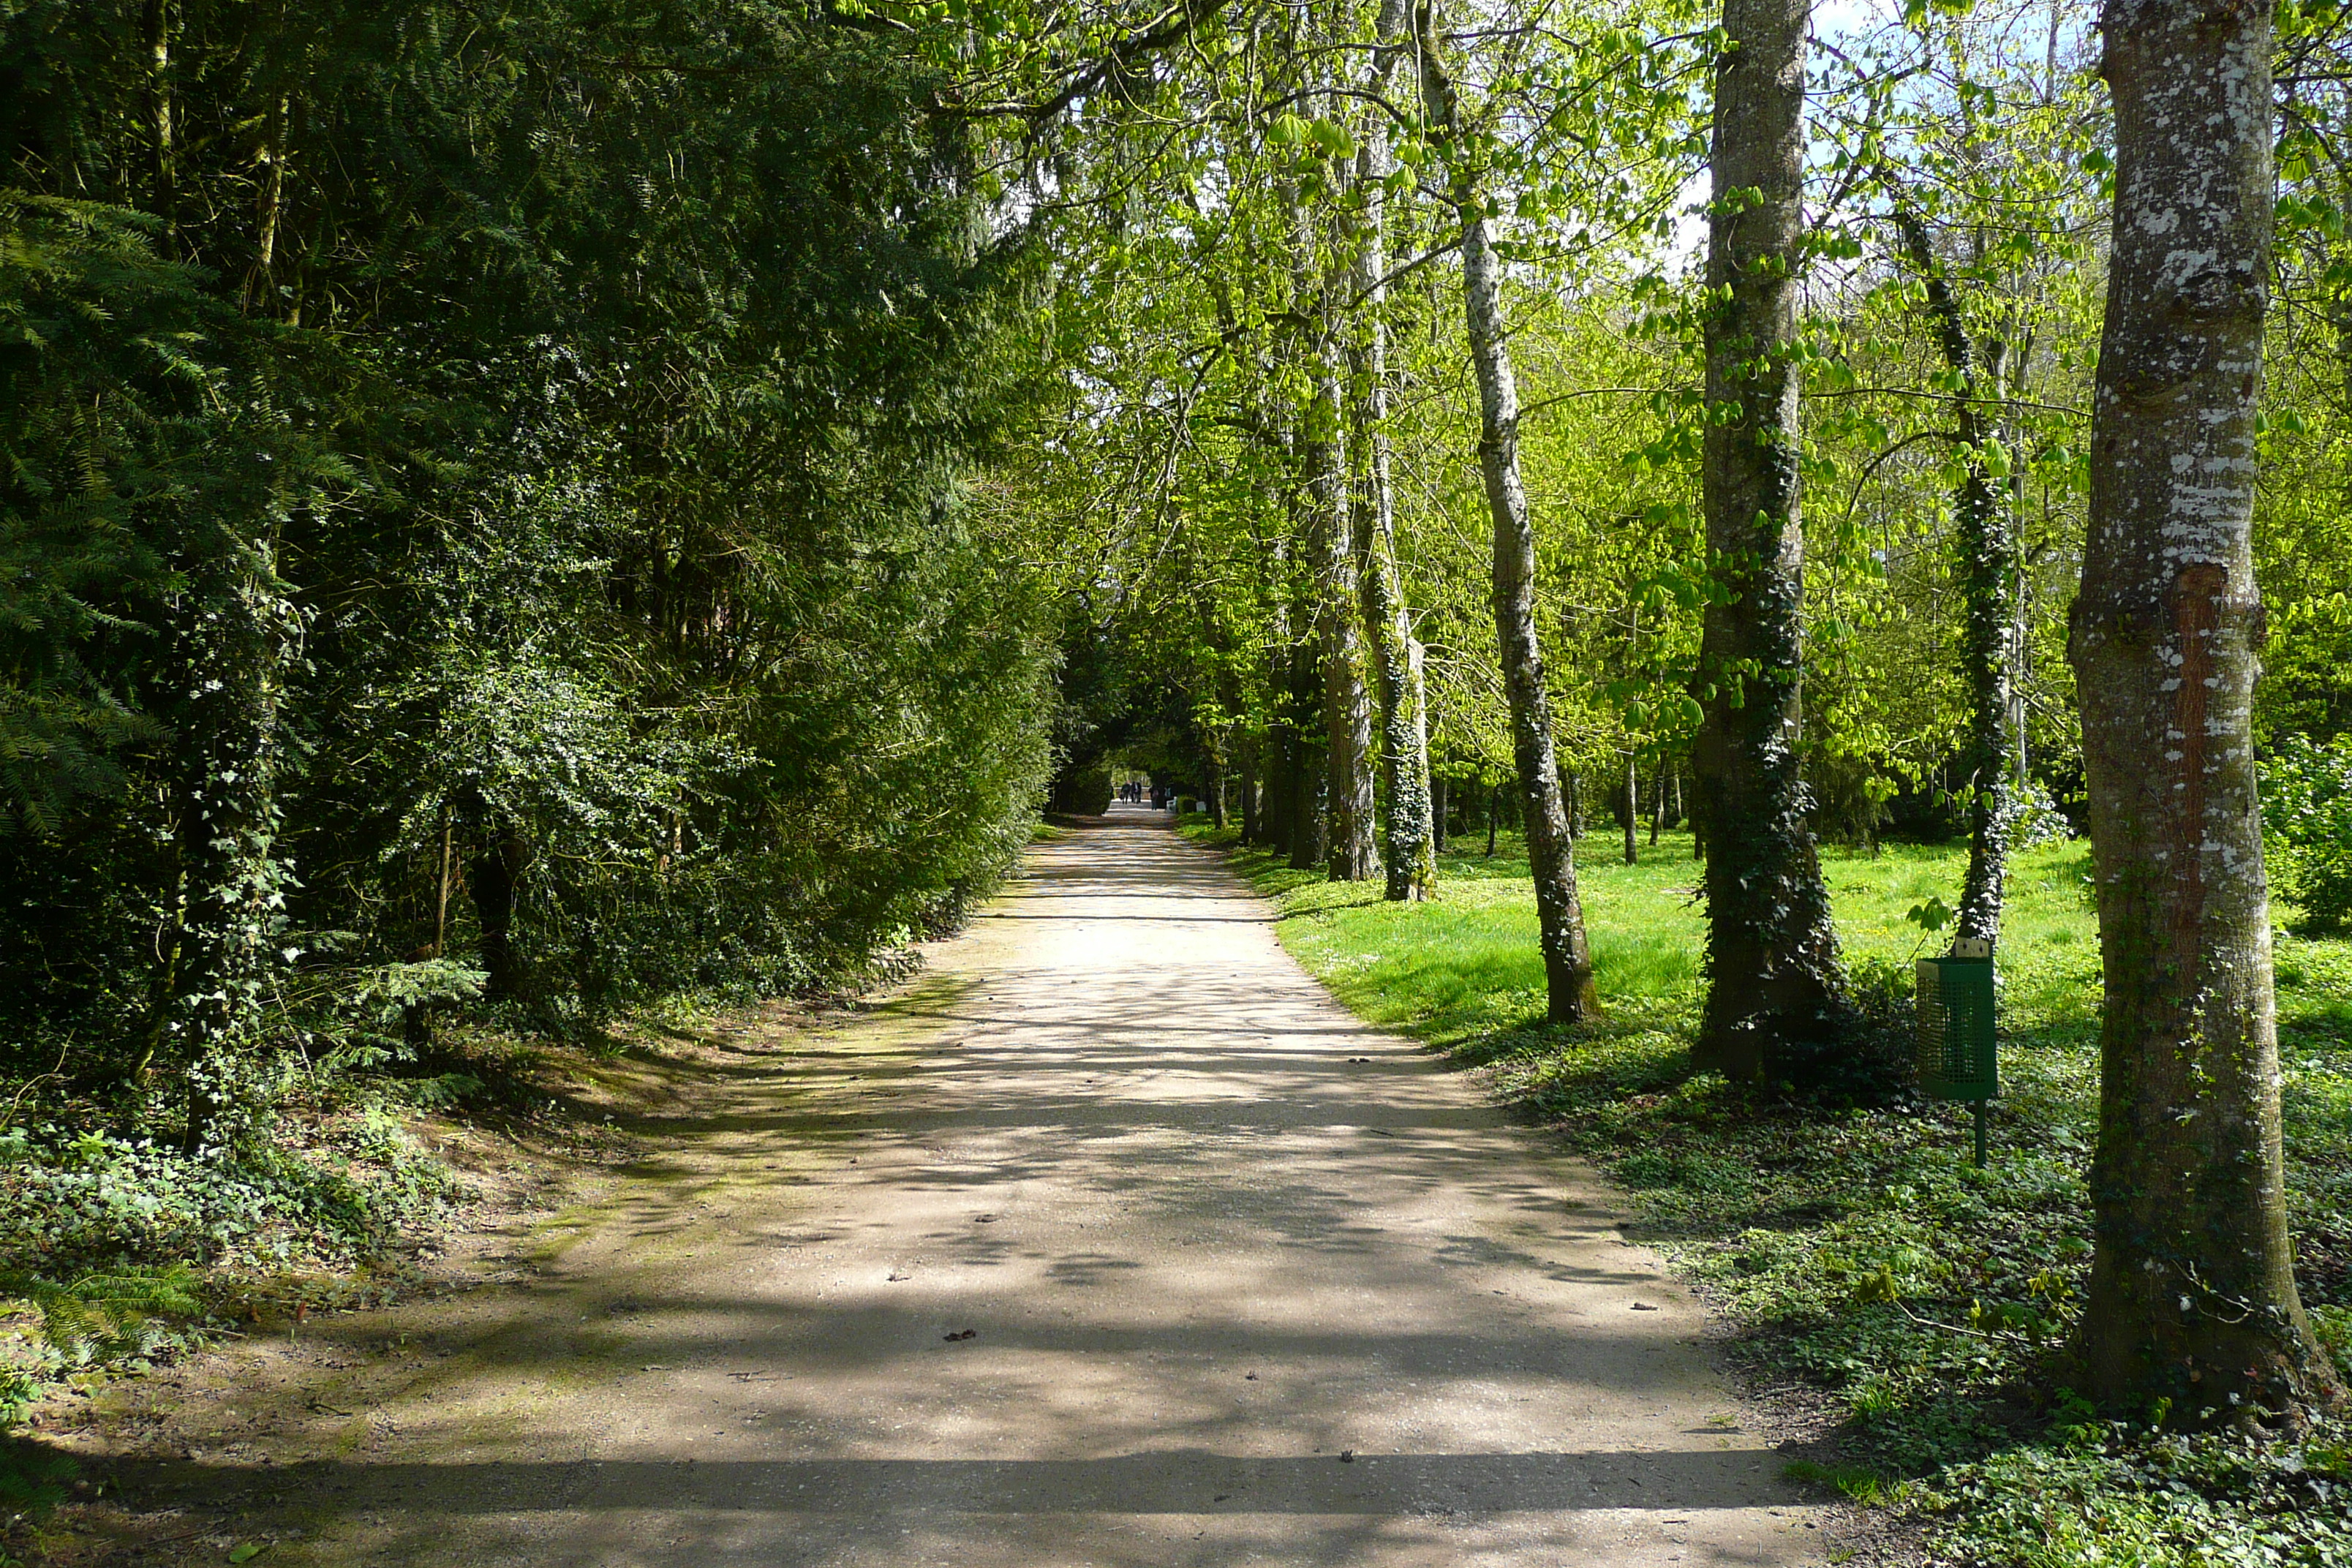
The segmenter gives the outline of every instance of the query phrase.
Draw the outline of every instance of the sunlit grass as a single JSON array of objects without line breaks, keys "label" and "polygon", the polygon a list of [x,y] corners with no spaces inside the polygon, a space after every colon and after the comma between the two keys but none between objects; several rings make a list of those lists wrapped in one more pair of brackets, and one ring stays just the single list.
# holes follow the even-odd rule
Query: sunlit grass
[{"label": "sunlit grass", "polygon": [[[2054,843],[2015,858],[2000,951],[2001,1098],[1992,1108],[1993,1158],[1987,1171],[1970,1167],[1965,1112],[1911,1101],[1876,1110],[1780,1104],[1690,1072],[1688,1047],[1701,994],[1703,923],[1688,835],[1643,836],[1639,864],[1627,867],[1613,836],[1580,841],[1579,876],[1603,1016],[1570,1031],[1547,1026],[1533,901],[1521,847],[1506,836],[1489,858],[1481,836],[1442,858],[1440,898],[1418,907],[1385,903],[1379,884],[1339,885],[1240,850],[1235,862],[1276,904],[1281,941],[1345,1003],[1368,1019],[1490,1069],[1489,1083],[1617,1180],[1646,1234],[1733,1315],[1748,1357],[1845,1400],[1848,1495],[1940,1500],[1949,1542],[1966,1561],[2011,1562],[2028,1539],[2096,1535],[2101,1519],[2163,1515],[2172,1496],[2149,1477],[2188,1477],[2206,1513],[2144,1531],[2150,1544],[2129,1561],[2153,1568],[2241,1559],[2203,1555],[2202,1541],[2261,1544],[2277,1526],[2273,1480],[2352,1451],[2332,1422],[2256,1464],[2219,1438],[2164,1448],[2133,1428],[2086,1450],[2063,1352],[2091,1251],[2085,1170],[2095,1138],[2101,973],[2086,846]],[[2352,1342],[2352,944],[2280,932],[2276,971],[2290,1210],[2305,1304],[2341,1354]],[[1822,865],[1853,986],[1897,1025],[1913,959],[1945,943],[1906,917],[1930,899],[1957,904],[1967,858],[1964,844],[1824,850]],[[2352,1542],[2315,1524],[2286,1561]]]},{"label": "sunlit grass", "polygon": [[[1416,908],[1386,903],[1377,884],[1333,884],[1244,851],[1240,863],[1264,889],[1280,896],[1286,940],[1313,969],[1345,963],[1331,978],[1344,998],[1368,1016],[1445,1045],[1541,1012],[1543,979],[1524,851],[1507,835],[1489,859],[1482,839],[1456,842],[1442,858],[1439,900]],[[1603,1005],[1638,997],[1645,1004],[1692,999],[1698,984],[1705,929],[1696,893],[1700,872],[1687,833],[1668,833],[1628,867],[1615,840],[1591,836],[1580,842],[1579,883]],[[2096,933],[2086,898],[2087,850],[2069,843],[2021,855],[2012,876],[2003,948],[2007,1008],[2041,1025],[2088,1021],[2095,1012]],[[1936,942],[1906,915],[1932,898],[1956,904],[1966,858],[1956,847],[1895,845],[1874,855],[1830,847],[1822,861],[1847,963],[1858,972],[1906,965]]]}]

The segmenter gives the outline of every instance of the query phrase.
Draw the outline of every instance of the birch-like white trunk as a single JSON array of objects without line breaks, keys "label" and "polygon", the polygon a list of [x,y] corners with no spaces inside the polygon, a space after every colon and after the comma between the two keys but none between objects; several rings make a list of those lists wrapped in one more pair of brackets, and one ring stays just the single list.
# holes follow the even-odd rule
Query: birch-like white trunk
[{"label": "birch-like white trunk", "polygon": [[1295,191],[1288,195],[1294,251],[1295,311],[1306,322],[1305,371],[1311,393],[1300,414],[1298,449],[1304,473],[1314,581],[1313,621],[1321,654],[1321,690],[1326,776],[1322,804],[1329,878],[1347,881],[1367,879],[1378,869],[1377,825],[1372,766],[1371,707],[1358,606],[1360,590],[1351,528],[1346,432],[1343,422],[1344,358],[1335,328],[1330,273],[1312,220]]},{"label": "birch-like white trunk", "polygon": [[[1385,182],[1392,168],[1386,112],[1375,103],[1364,115],[1355,176],[1363,205],[1354,272],[1358,327],[1351,353],[1351,410],[1358,472],[1355,502],[1355,548],[1361,582],[1364,617],[1381,705],[1386,898],[1397,901],[1423,900],[1434,890],[1436,837],[1428,757],[1425,691],[1422,659],[1404,602],[1398,563],[1388,420],[1385,301]],[[1382,0],[1367,91],[1377,99],[1387,90],[1405,19],[1404,0]]]},{"label": "birch-like white trunk", "polygon": [[[1501,260],[1494,252],[1480,195],[1457,160],[1452,195],[1462,227],[1461,260],[1465,321],[1481,408],[1478,458],[1493,527],[1493,604],[1546,971],[1549,1017],[1569,1023],[1587,1016],[1595,1006],[1591,955],[1576,882],[1572,846],[1561,795],[1541,652],[1537,636],[1535,541],[1517,458],[1519,409],[1503,318]],[[1425,116],[1433,132],[1461,147],[1457,98],[1440,55],[1435,0],[1424,0],[1416,11],[1416,37]]]}]

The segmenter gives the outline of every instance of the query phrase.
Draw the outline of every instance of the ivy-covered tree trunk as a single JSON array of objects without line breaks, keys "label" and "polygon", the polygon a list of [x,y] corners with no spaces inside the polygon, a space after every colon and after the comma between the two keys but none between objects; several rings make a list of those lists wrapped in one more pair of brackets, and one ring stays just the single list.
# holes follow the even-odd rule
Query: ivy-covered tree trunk
[{"label": "ivy-covered tree trunk", "polygon": [[2251,721],[2263,619],[2251,557],[2258,404],[2273,231],[2269,1],[2109,0],[2100,19],[2118,145],[2113,249],[2093,415],[2090,516],[2081,593],[2070,617],[2069,651],[2080,694],[2105,983],[2100,1131],[2091,1178],[2096,1250],[2083,1330],[2093,1389],[2113,1410],[2144,1418],[2162,1408],[2176,1426],[2300,1414],[2337,1392],[2297,1297],[2285,1213],[2270,930]]},{"label": "ivy-covered tree trunk", "polygon": [[2007,864],[2018,810],[2016,679],[2020,552],[2010,487],[1993,468],[1988,454],[1997,444],[1996,422],[1990,400],[2000,384],[2005,345],[1976,339],[1936,257],[1924,225],[1908,213],[1897,217],[1905,247],[1924,287],[1941,353],[1961,385],[1954,436],[1961,447],[1965,470],[1956,500],[1957,539],[1964,607],[1962,672],[1970,711],[1965,776],[1971,849],[1954,935],[1994,943],[2000,935]]},{"label": "ivy-covered tree trunk", "polygon": [[[1384,796],[1385,897],[1397,902],[1424,900],[1434,890],[1436,837],[1428,760],[1426,701],[1422,660],[1403,600],[1397,559],[1395,514],[1389,440],[1385,303],[1385,181],[1391,171],[1387,118],[1377,109],[1365,115],[1355,174],[1363,206],[1354,273],[1359,328],[1351,353],[1350,403],[1358,471],[1355,496],[1354,546],[1362,591],[1364,620],[1380,690],[1382,726],[1381,778]],[[1403,0],[1383,0],[1368,91],[1377,97],[1386,91],[1404,17]]]},{"label": "ivy-covered tree trunk", "polygon": [[228,1113],[260,1095],[263,1012],[290,878],[278,844],[285,741],[281,718],[287,672],[299,637],[299,620],[278,573],[270,531],[243,537],[225,525],[211,524],[194,553],[180,612],[178,674],[184,684],[174,723],[181,773],[177,855],[183,891],[180,927],[171,951],[165,1047],[187,1075],[185,1142],[193,1149],[234,1134]]},{"label": "ivy-covered tree trunk", "polygon": [[1810,822],[1800,754],[1803,539],[1799,520],[1799,382],[1794,363],[1804,136],[1804,49],[1809,0],[1724,0],[1727,48],[1716,64],[1706,338],[1707,408],[1701,473],[1707,542],[1730,594],[1705,612],[1698,679],[1703,718],[1692,756],[1706,839],[1708,988],[1695,1061],[1739,1080],[1777,1079],[1799,1058],[1817,1056],[1843,1031],[1843,973]]},{"label": "ivy-covered tree trunk", "polygon": [[[1463,287],[1467,331],[1482,410],[1478,458],[1493,528],[1493,605],[1547,978],[1548,1017],[1556,1022],[1579,1022],[1596,1008],[1590,949],[1578,892],[1567,814],[1563,805],[1536,617],[1534,536],[1517,461],[1518,405],[1502,316],[1502,267],[1490,244],[1483,199],[1473,186],[1466,162],[1456,161],[1453,198],[1462,230]],[[1443,65],[1434,0],[1424,0],[1416,12],[1424,114],[1436,136],[1458,142],[1460,129],[1454,90]]]}]

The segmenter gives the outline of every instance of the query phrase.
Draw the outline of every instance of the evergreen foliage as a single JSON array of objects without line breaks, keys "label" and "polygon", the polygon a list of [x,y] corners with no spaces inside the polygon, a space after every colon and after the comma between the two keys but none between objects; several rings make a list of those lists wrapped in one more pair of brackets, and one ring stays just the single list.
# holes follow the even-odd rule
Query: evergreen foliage
[{"label": "evergreen foliage", "polygon": [[1039,578],[1005,550],[971,488],[1034,379],[1006,339],[1035,281],[1031,247],[988,203],[971,135],[923,111],[942,79],[911,47],[770,4],[262,6],[182,2],[13,5],[7,14],[0,312],[8,679],[0,704],[6,1047],[80,1091],[110,1083],[196,1143],[228,1141],[270,1101],[283,1054],[396,995],[383,1051],[426,1058],[435,1017],[486,994],[536,1026],[577,1027],[672,990],[775,991],[839,982],[958,911],[1007,864],[1045,777],[1052,628]]}]

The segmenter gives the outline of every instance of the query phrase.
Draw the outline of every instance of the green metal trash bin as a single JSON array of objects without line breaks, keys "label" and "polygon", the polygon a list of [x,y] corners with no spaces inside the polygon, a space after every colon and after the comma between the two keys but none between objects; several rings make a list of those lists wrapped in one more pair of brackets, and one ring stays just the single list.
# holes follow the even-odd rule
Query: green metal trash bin
[{"label": "green metal trash bin", "polygon": [[1976,1163],[1984,1164],[1984,1102],[1998,1096],[1994,968],[1990,944],[1980,941],[1956,942],[1953,954],[1916,961],[1917,1068],[1921,1089],[1931,1098],[1975,1103]]},{"label": "green metal trash bin", "polygon": [[1997,1056],[1995,1044],[1993,963],[1990,957],[1951,955],[1917,960],[1917,1065],[1922,1089],[1935,1099],[1979,1101],[1998,1094]]}]

